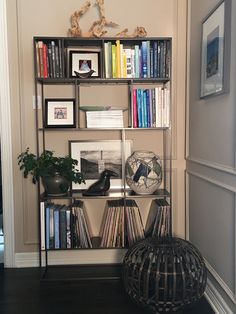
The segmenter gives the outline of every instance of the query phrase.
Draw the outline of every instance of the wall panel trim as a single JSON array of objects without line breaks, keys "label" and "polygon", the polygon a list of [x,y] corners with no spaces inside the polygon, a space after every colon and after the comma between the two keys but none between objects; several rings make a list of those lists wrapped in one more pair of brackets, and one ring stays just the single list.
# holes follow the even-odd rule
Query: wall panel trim
[{"label": "wall panel trim", "polygon": [[206,259],[205,258],[205,263],[208,270],[214,278],[219,284],[220,286],[225,292],[231,300],[235,303],[236,303],[236,296],[235,291],[233,292],[228,286],[225,282],[214,269]]},{"label": "wall panel trim", "polygon": [[221,171],[231,174],[236,175],[236,169],[233,167],[231,167],[221,164],[210,161],[205,160],[198,158],[196,158],[188,156],[186,159],[187,161],[192,162],[197,164],[202,165],[206,167],[215,169]]},{"label": "wall panel trim", "polygon": [[236,193],[236,187],[229,185],[223,183],[217,180],[210,178],[212,177],[205,176],[193,171],[189,170],[188,170],[185,172],[189,175],[191,175],[197,177],[214,185],[218,186],[231,192]]},{"label": "wall panel trim", "polygon": [[231,311],[223,297],[222,297],[213,284],[210,280],[208,277],[206,290],[205,292],[205,296],[211,306],[216,314],[233,314],[233,311]]}]

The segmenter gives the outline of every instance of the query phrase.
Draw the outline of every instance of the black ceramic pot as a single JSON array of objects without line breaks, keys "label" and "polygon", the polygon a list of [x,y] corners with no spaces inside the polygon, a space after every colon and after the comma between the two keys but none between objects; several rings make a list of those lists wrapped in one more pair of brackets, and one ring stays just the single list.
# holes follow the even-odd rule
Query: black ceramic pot
[{"label": "black ceramic pot", "polygon": [[64,177],[58,174],[55,174],[55,176],[48,176],[42,177],[42,181],[45,191],[45,193],[49,196],[62,196],[66,194],[67,193],[70,186],[70,181],[69,181]]}]

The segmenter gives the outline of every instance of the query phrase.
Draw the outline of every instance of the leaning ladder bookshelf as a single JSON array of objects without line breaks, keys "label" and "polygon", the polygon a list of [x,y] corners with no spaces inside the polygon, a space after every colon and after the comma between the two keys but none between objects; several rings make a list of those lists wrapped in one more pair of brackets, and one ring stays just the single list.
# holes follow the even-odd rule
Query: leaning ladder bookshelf
[{"label": "leaning ladder bookshelf", "polygon": [[[123,202],[125,211],[129,201],[143,202],[148,204],[156,199],[164,199],[171,208],[172,202],[172,160],[171,93],[171,38],[80,38],[58,37],[33,37],[36,107],[35,115],[37,150],[38,155],[47,148],[60,151],[64,149],[65,153],[71,153],[71,142],[81,142],[90,143],[95,136],[99,149],[100,141],[121,141],[121,187],[111,188],[105,196],[87,197],[83,196],[83,187],[72,188],[65,196],[48,196],[43,193],[41,185],[38,185],[39,231],[40,245],[39,243],[40,265],[46,272],[51,265],[50,260],[51,253],[85,250],[89,251],[98,249],[105,250],[113,249],[120,250],[128,249],[126,245],[112,247],[100,247],[102,230],[91,238],[91,244],[86,248],[79,245],[67,247],[62,242],[60,233],[55,248],[55,238],[53,247],[48,245],[50,231],[50,219],[46,209],[48,204],[54,204],[55,209],[51,211],[51,224],[55,223],[55,215],[60,219],[61,211],[70,211],[70,220],[69,229],[71,238],[79,236],[71,233],[75,229],[75,221],[71,209],[74,203],[81,201],[86,212],[86,204],[98,200],[103,203],[104,211],[107,203],[113,200]],[[150,149],[160,156],[162,163],[162,184],[154,193],[145,195],[138,195],[130,189],[125,180],[125,163],[127,158],[124,145],[128,141],[132,141],[132,151],[143,149]],[[124,119],[122,127],[101,126],[97,127],[87,127],[86,121],[87,113],[80,109],[86,105],[85,98],[91,93],[86,90],[88,86],[95,89],[102,88],[105,93],[108,88],[112,88],[116,97],[116,104],[120,102],[115,89],[122,87],[122,93],[126,95],[126,103],[119,104]],[[72,127],[57,125],[48,128],[48,113],[45,104],[46,100],[68,98],[68,94],[70,99],[74,99],[75,107],[74,115],[75,123]],[[95,64],[96,71],[94,76],[88,77],[76,77],[77,64],[87,58]],[[159,110],[156,101],[157,97],[165,99],[166,111],[162,118],[147,109],[146,115],[138,111],[137,106],[152,104],[152,109]],[[103,104],[102,95],[98,93],[94,106]],[[142,205],[141,216],[146,216],[150,206]],[[118,49],[119,46],[119,61],[114,61],[114,54],[111,49]],[[118,106],[113,105],[111,96],[110,108]],[[135,65],[139,59],[139,63],[135,68]],[[54,144],[60,142],[61,145]]]}]

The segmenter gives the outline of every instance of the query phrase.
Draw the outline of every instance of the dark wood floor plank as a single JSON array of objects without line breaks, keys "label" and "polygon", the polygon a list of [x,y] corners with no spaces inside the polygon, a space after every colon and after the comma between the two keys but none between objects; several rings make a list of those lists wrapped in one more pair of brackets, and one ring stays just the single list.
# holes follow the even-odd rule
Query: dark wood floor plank
[{"label": "dark wood floor plank", "polygon": [[[66,270],[62,268],[53,269],[54,273],[53,275],[57,276],[57,280],[41,280],[41,275],[38,268],[12,269],[0,269],[0,313],[3,314],[144,314],[149,312],[135,305],[125,293],[123,288],[122,281],[118,279],[101,280],[95,279],[85,280],[84,275],[93,277],[94,270],[101,278],[107,273],[112,276],[119,274],[119,270],[106,269],[103,267],[80,268],[69,269],[70,276],[80,274],[84,280],[66,280]],[[210,314],[214,313],[209,305],[203,297],[195,306],[182,312],[175,313],[178,314],[201,314]]]}]

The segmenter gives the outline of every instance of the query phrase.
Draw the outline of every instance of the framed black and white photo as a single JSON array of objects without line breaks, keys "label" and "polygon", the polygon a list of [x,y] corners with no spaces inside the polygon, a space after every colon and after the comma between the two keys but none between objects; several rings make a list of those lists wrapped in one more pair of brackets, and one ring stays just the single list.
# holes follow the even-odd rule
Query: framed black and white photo
[{"label": "framed black and white photo", "polygon": [[69,99],[71,98],[65,99],[47,99],[46,97],[45,102],[45,127],[48,128],[72,128],[76,127],[75,100],[76,99]]},{"label": "framed black and white photo", "polygon": [[131,155],[132,145],[132,141],[128,140],[128,141],[123,142],[119,140],[99,140],[97,141],[69,141],[70,154],[72,158],[78,160],[77,169],[84,174],[85,183],[79,184],[72,183],[72,189],[75,190],[87,189],[89,186],[99,179],[102,172],[106,169],[114,171],[119,176],[115,177],[111,177],[110,181],[111,185],[110,189],[119,189],[123,187],[122,168],[122,153],[124,157],[123,162]]},{"label": "framed black and white photo", "polygon": [[216,6],[204,20],[202,24],[202,38],[201,61],[201,84],[200,97],[203,98],[209,96],[221,94],[228,91],[229,85],[230,50],[230,32],[231,0],[223,0]]},{"label": "framed black and white photo", "polygon": [[[69,75],[70,77],[74,77],[78,76],[77,74],[81,75],[82,79],[84,77],[100,77],[100,51],[89,50],[83,51],[85,50],[70,50],[69,53],[69,67],[70,71]],[[94,71],[90,76],[90,71]]]}]

